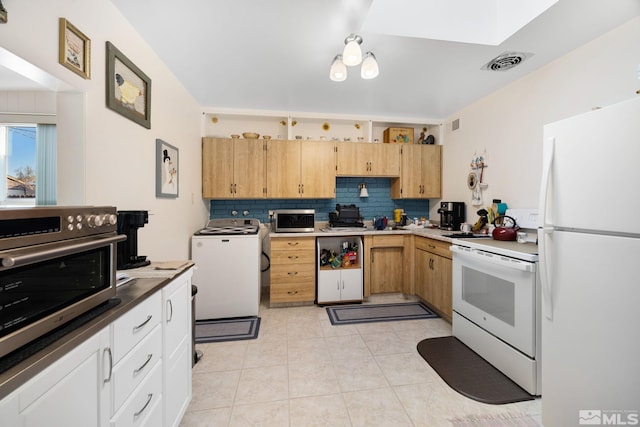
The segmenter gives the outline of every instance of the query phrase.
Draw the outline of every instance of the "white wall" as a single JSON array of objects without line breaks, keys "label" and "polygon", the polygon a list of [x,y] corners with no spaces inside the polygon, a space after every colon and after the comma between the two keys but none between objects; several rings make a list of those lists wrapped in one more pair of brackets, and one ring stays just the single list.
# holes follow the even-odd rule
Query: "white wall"
[{"label": "white wall", "polygon": [[[120,210],[150,210],[149,224],[139,230],[139,253],[156,261],[189,258],[189,236],[204,224],[208,215],[207,204],[201,200],[200,120],[201,112],[197,103],[123,17],[109,0],[31,0],[27,2],[16,0],[6,0],[2,2],[9,13],[9,22],[0,26],[0,46],[23,58],[74,88],[79,93],[68,93],[58,97],[59,157],[61,201],[97,205],[114,205]],[[105,98],[105,41],[110,41],[151,78],[151,130],[144,128],[107,108]],[[63,16],[91,39],[91,80],[85,80],[58,64],[58,18]],[[155,141],[157,137],[179,148],[179,197],[175,199],[159,199],[155,197]]]},{"label": "white wall", "polygon": [[[483,177],[489,187],[483,192],[484,206],[490,206],[493,198],[500,198],[511,207],[526,208],[537,208],[541,170],[543,128],[544,124],[638,96],[636,92],[640,87],[638,76],[640,57],[640,18],[636,18],[577,49],[554,62],[454,114],[446,120],[443,174],[443,201],[465,201],[467,205],[467,221],[476,221],[478,207],[471,206],[471,194],[466,185],[470,160],[476,152],[480,154],[486,149],[488,166]],[[599,172],[596,166],[576,165],[591,173]],[[460,118],[460,129],[451,131],[451,121]],[[438,219],[437,206],[432,206],[431,217]]]}]

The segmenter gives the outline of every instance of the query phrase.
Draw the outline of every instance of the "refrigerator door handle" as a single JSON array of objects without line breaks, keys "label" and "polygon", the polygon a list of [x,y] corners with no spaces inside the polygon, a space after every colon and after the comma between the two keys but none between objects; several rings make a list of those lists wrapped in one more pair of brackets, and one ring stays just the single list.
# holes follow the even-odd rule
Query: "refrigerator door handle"
[{"label": "refrigerator door handle", "polygon": [[552,304],[551,287],[548,274],[548,262],[546,252],[546,240],[553,231],[553,227],[548,226],[547,217],[547,202],[549,194],[549,187],[553,163],[555,139],[554,137],[548,137],[544,143],[543,150],[543,165],[541,183],[539,206],[540,213],[539,218],[539,227],[540,225],[538,240],[539,245],[540,261],[539,266],[543,305],[544,314],[547,319],[552,320],[553,316]]},{"label": "refrigerator door handle", "polygon": [[553,320],[553,313],[551,289],[551,285],[548,273],[548,266],[546,246],[546,240],[554,231],[553,227],[544,227],[539,229],[539,239],[538,237],[540,261],[539,265],[541,289],[543,304],[543,309],[545,317],[549,320]]},{"label": "refrigerator door handle", "polygon": [[545,141],[543,149],[543,163],[541,183],[539,205],[539,226],[544,228],[547,224],[547,203],[551,173],[553,163],[555,139],[554,137],[550,137]]}]

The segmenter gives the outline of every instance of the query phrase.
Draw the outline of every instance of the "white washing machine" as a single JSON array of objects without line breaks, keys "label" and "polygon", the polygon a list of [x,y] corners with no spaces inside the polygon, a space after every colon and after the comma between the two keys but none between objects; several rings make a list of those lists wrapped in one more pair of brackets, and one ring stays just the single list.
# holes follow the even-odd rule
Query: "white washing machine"
[{"label": "white washing machine", "polygon": [[261,238],[259,233],[260,223],[257,219],[235,219],[218,219],[210,220],[206,227],[192,235],[192,259],[196,266],[193,276],[193,283],[199,289],[196,298],[196,320],[201,320],[253,316],[258,316],[260,297]]}]

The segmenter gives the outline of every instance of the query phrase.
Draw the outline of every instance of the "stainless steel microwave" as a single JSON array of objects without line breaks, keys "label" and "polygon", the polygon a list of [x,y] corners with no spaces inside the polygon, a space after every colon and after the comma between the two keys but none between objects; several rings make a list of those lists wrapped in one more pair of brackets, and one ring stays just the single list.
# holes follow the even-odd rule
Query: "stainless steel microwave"
[{"label": "stainless steel microwave", "polygon": [[289,210],[274,210],[274,232],[314,232],[315,228],[315,209],[291,209]]}]

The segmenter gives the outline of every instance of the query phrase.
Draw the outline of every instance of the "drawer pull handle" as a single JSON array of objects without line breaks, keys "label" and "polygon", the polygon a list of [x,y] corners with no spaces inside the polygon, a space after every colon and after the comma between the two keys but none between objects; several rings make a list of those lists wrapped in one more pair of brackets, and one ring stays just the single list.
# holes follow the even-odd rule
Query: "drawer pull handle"
[{"label": "drawer pull handle", "polygon": [[291,246],[296,246],[300,243],[298,242],[288,242],[288,245]]},{"label": "drawer pull handle", "polygon": [[428,244],[428,247],[432,249],[434,249],[437,247],[434,245]]},{"label": "drawer pull handle", "polygon": [[153,393],[149,393],[147,396],[147,400],[143,407],[138,411],[134,413],[134,419],[135,419],[142,414],[150,403],[152,399],[153,395]]},{"label": "drawer pull handle", "polygon": [[136,326],[134,326],[133,331],[134,333],[138,331],[138,330],[142,328],[148,323],[149,323],[152,318],[152,315],[148,315],[146,320],[140,324]]},{"label": "drawer pull handle", "polygon": [[298,272],[296,271],[294,272],[288,272],[287,274],[290,276],[294,276],[298,274]]},{"label": "drawer pull handle", "polygon": [[290,295],[294,295],[298,293],[298,291],[288,291],[287,293]]},{"label": "drawer pull handle", "polygon": [[142,371],[148,364],[151,360],[153,355],[152,354],[148,354],[147,359],[143,364],[143,365],[133,371],[133,374],[136,375]]},{"label": "drawer pull handle", "polygon": [[292,260],[297,259],[298,259],[298,256],[289,256],[288,258]]}]

